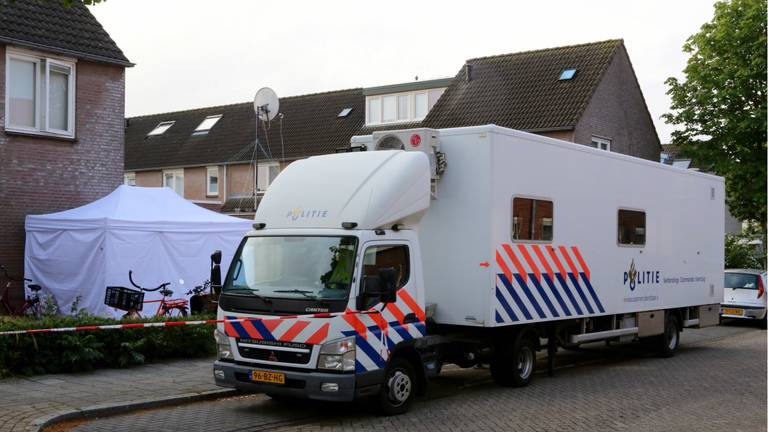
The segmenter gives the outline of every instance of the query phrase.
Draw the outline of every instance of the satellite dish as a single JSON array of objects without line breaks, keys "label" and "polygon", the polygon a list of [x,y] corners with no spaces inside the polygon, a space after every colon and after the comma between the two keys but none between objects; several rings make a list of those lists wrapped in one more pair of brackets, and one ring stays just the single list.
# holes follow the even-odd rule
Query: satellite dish
[{"label": "satellite dish", "polygon": [[254,100],[254,110],[261,121],[270,121],[279,113],[279,100],[277,94],[270,87],[262,87],[256,94]]}]

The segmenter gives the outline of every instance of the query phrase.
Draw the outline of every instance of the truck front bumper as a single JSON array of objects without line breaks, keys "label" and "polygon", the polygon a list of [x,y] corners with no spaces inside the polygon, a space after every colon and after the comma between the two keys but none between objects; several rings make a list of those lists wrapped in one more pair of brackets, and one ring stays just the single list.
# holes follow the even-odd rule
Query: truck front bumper
[{"label": "truck front bumper", "polygon": [[[263,367],[256,365],[250,366],[228,362],[216,361],[213,368],[215,381],[218,386],[233,388],[247,392],[258,392],[290,397],[332,401],[351,401],[358,397],[378,391],[378,385],[373,388],[367,386],[359,390],[356,387],[356,374],[348,374],[327,373],[315,371],[306,371],[285,370]],[[281,385],[255,382],[250,379],[251,373],[255,370],[285,374],[285,384]]]}]

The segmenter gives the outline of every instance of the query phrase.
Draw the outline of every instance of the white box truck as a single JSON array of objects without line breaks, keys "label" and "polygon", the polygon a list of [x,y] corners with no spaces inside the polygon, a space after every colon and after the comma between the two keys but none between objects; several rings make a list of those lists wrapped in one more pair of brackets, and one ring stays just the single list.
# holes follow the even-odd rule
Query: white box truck
[{"label": "white box truck", "polygon": [[598,340],[644,340],[664,357],[675,352],[682,328],[717,325],[723,286],[724,179],[492,125],[440,130],[416,129],[354,137],[348,152],[310,158],[292,163],[274,180],[257,211],[253,230],[243,239],[223,283],[217,318],[225,321],[215,332],[219,356],[213,368],[216,384],[281,397],[297,397],[341,401],[370,396],[388,415],[404,412],[446,362],[465,367],[488,362],[493,380],[503,386],[525,386],[532,380],[538,350],[546,349],[553,368],[556,349]]}]

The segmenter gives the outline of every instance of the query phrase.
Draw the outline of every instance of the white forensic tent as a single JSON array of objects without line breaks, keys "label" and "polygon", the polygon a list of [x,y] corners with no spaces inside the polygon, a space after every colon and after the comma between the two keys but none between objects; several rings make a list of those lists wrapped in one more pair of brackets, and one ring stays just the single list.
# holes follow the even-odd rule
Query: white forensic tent
[{"label": "white forensic tent", "polygon": [[[144,287],[153,288],[164,282],[171,282],[172,298],[188,298],[185,293],[209,278],[211,252],[221,250],[223,255],[221,267],[224,276],[242,237],[251,227],[252,221],[220,214],[203,208],[184,199],[168,188],[149,188],[130,186],[121,186],[103,198],[78,208],[44,215],[31,215],[26,217],[25,276],[43,287],[43,294],[53,295],[61,313],[69,314],[73,303],[80,296],[79,305],[92,314],[102,316],[120,316],[124,313],[104,305],[106,286],[121,286],[133,288],[128,279],[129,270],[133,270],[134,281]],[[142,312],[145,316],[155,314],[158,303],[148,303]],[[158,292],[148,292],[144,300],[156,300],[162,297]]]}]

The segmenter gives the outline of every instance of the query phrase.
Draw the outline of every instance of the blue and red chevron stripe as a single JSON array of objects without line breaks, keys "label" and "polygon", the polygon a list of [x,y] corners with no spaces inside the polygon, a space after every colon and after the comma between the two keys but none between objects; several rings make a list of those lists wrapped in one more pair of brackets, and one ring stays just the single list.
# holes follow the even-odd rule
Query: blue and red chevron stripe
[{"label": "blue and red chevron stripe", "polygon": [[568,248],[564,246],[554,247],[550,245],[542,246],[535,244],[517,244],[516,248],[508,244],[503,244],[496,252],[496,262],[501,272],[497,274],[495,292],[496,305],[495,310],[495,321],[499,324],[540,319],[551,319],[606,312],[592,285],[590,271],[578,247],[574,246]]}]

